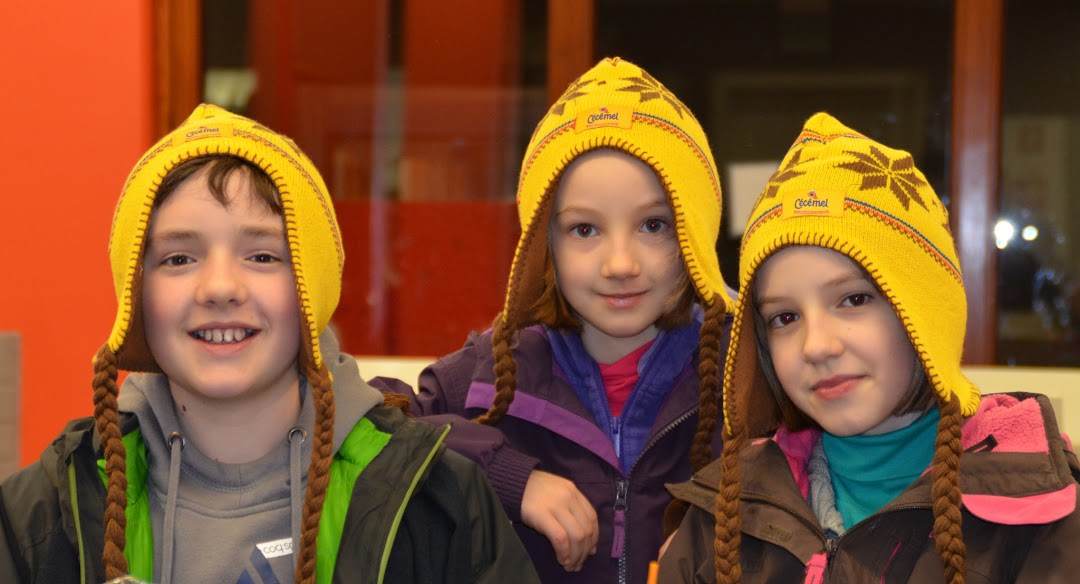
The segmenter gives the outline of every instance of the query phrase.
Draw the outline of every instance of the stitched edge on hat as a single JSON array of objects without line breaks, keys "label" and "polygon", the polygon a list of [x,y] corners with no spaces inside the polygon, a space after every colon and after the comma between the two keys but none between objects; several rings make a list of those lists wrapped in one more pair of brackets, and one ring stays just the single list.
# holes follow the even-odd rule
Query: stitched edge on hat
[{"label": "stitched edge on hat", "polygon": [[[845,207],[886,224],[903,234],[925,250],[947,271],[953,279],[963,285],[959,267],[926,236],[905,221],[864,201],[848,197],[845,200]],[[782,209],[779,204],[764,211],[750,226],[744,234],[740,251],[742,251],[754,232],[763,224],[779,215]]]},{"label": "stitched edge on hat", "polygon": [[[150,196],[142,196],[142,207],[133,240],[134,246],[126,268],[120,315],[121,326],[115,339],[110,339],[110,349],[116,352],[122,347],[132,324],[134,301],[132,297],[135,275],[145,247],[145,235],[152,207],[162,180],[174,167],[187,160],[209,155],[228,155],[240,157],[263,169],[275,184],[282,200],[285,227],[290,249],[297,261],[293,265],[294,275],[301,308],[307,318],[316,366],[322,361],[315,320],[302,267],[299,263],[299,248],[294,205],[290,204],[291,194],[276,177],[280,173],[262,157],[256,159],[249,151],[238,148],[234,150],[229,144],[213,143],[201,144],[194,149],[180,152],[177,158],[167,163],[150,189]],[[315,193],[329,224],[336,225],[334,217],[327,205],[325,195],[305,168],[291,154],[264,137],[234,127],[234,135],[261,143],[272,148],[297,169]],[[147,164],[172,145],[171,132],[156,148],[142,158],[125,182],[121,198],[114,211],[114,222],[132,180]],[[343,267],[343,252],[339,229],[332,228],[338,260],[339,272]]]}]

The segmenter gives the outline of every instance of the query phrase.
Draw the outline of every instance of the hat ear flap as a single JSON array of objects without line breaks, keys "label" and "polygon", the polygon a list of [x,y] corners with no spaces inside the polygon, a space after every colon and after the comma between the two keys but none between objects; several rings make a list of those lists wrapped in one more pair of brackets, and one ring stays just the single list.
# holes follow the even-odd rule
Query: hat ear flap
[{"label": "hat ear flap", "polygon": [[120,369],[128,371],[135,371],[160,373],[161,371],[149,347],[146,336],[142,294],[143,284],[142,253],[140,253],[140,260],[133,279],[131,293],[131,302],[132,306],[131,319],[124,342],[116,353],[116,358]]}]

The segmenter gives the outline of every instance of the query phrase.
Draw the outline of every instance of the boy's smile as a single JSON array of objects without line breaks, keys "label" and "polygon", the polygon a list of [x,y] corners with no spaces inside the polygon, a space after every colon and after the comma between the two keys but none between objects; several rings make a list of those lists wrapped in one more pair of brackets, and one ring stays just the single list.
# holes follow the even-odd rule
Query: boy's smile
[{"label": "boy's smile", "polygon": [[550,225],[550,243],[560,290],[583,323],[582,339],[587,351],[600,363],[612,363],[653,339],[658,333],[656,322],[666,311],[674,293],[682,265],[672,214],[666,195],[653,170],[636,158],[617,150],[601,149],[580,156],[567,168],[559,182]]},{"label": "boy's smile", "polygon": [[300,330],[296,288],[282,218],[271,211],[252,191],[249,179],[243,171],[233,173],[225,184],[228,208],[213,198],[203,171],[184,182],[154,211],[149,226],[143,265],[143,304],[144,324],[150,351],[168,379],[178,406],[197,404],[218,408],[226,404],[268,403],[298,390],[297,357],[300,346]]},{"label": "boy's smile", "polygon": [[811,246],[792,246],[775,253],[758,270],[755,287],[755,303],[765,323],[769,351],[776,375],[785,393],[795,406],[834,436],[882,433],[903,427],[918,415],[894,416],[894,412],[907,396],[917,361],[912,346],[889,301],[849,258],[833,250]]}]

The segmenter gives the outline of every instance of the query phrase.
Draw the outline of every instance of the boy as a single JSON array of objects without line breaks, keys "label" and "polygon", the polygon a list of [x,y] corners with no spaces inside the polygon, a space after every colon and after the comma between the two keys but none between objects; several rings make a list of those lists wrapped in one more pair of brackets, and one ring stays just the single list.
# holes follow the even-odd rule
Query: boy
[{"label": "boy", "polygon": [[[0,580],[7,582],[96,582],[129,574],[146,581],[175,582],[455,582],[536,581],[529,560],[483,475],[470,463],[443,448],[444,429],[407,421],[400,411],[382,406],[382,395],[361,381],[352,358],[341,353],[327,325],[340,296],[343,252],[333,207],[318,171],[288,138],[219,108],[205,104],[143,156],[128,178],[114,217],[110,253],[120,309],[111,335],[94,360],[94,418],[73,421],[37,462],[0,485]],[[116,383],[118,369],[132,371],[119,395]]]}]

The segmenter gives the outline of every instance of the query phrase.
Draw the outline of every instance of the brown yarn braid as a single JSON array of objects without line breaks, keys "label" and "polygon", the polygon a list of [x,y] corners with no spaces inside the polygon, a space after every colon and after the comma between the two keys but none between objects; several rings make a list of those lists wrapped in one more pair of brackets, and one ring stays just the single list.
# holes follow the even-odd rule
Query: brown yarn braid
[{"label": "brown yarn braid", "polygon": [[386,393],[383,397],[383,406],[386,407],[396,408],[402,411],[406,416],[410,416],[411,400],[408,395],[397,393]]},{"label": "brown yarn braid", "polygon": [[[719,352],[720,338],[725,312],[724,303],[715,296],[713,302],[706,306],[706,314],[700,333],[698,354],[699,358],[700,397],[697,426],[690,454],[691,473],[696,473],[710,463],[713,457],[712,446],[719,413],[719,362],[721,357]],[[674,498],[665,509],[662,526],[662,534],[665,539],[676,530],[689,506],[686,502]]]},{"label": "brown yarn braid", "polygon": [[492,340],[493,344],[495,382],[496,391],[492,407],[486,412],[474,420],[479,423],[489,425],[495,425],[503,418],[514,398],[514,393],[516,389],[516,363],[512,354],[512,333],[504,319],[505,315],[501,314],[494,323]]},{"label": "brown yarn braid", "polygon": [[[304,373],[307,378],[315,408],[315,415],[312,456],[308,471],[302,523],[302,533],[295,577],[296,582],[302,584],[315,584],[316,551],[320,521],[330,476],[330,468],[333,457],[333,431],[335,415],[335,400],[330,376],[325,362],[317,368],[312,364],[305,362]],[[302,361],[308,361],[311,357],[301,357]],[[311,355],[310,348],[302,354]]]},{"label": "brown yarn braid", "polygon": [[[716,578],[717,584],[738,584],[741,580],[740,548],[741,544],[741,518],[739,513],[740,483],[739,455],[746,442],[746,436],[740,420],[731,419],[731,424],[735,434],[726,433],[721,456],[722,472],[719,492],[716,499],[715,528],[715,539],[714,543]],[[734,408],[729,408],[729,417],[735,418]]]},{"label": "brown yarn braid", "polygon": [[725,313],[725,304],[719,297],[715,296],[711,304],[706,307],[706,315],[700,332],[699,345],[699,361],[698,372],[700,380],[700,397],[697,428],[695,434],[690,457],[692,472],[696,473],[710,463],[713,457],[712,445],[719,414],[720,389],[720,339]]},{"label": "brown yarn braid", "polygon": [[104,450],[106,464],[107,488],[104,519],[105,523],[105,537],[103,558],[105,566],[106,578],[110,580],[128,574],[128,565],[124,552],[125,544],[127,496],[126,453],[118,420],[117,398],[118,394],[117,379],[117,356],[105,343],[98,352],[94,360],[94,374],[92,382],[95,424]]},{"label": "brown yarn braid", "polygon": [[958,397],[954,393],[948,402],[939,399],[940,416],[932,470],[932,488],[935,544],[945,570],[946,584],[963,584],[966,580],[966,548],[962,536],[961,525],[959,473],[960,457],[962,453],[961,438],[961,424],[962,418]]}]

